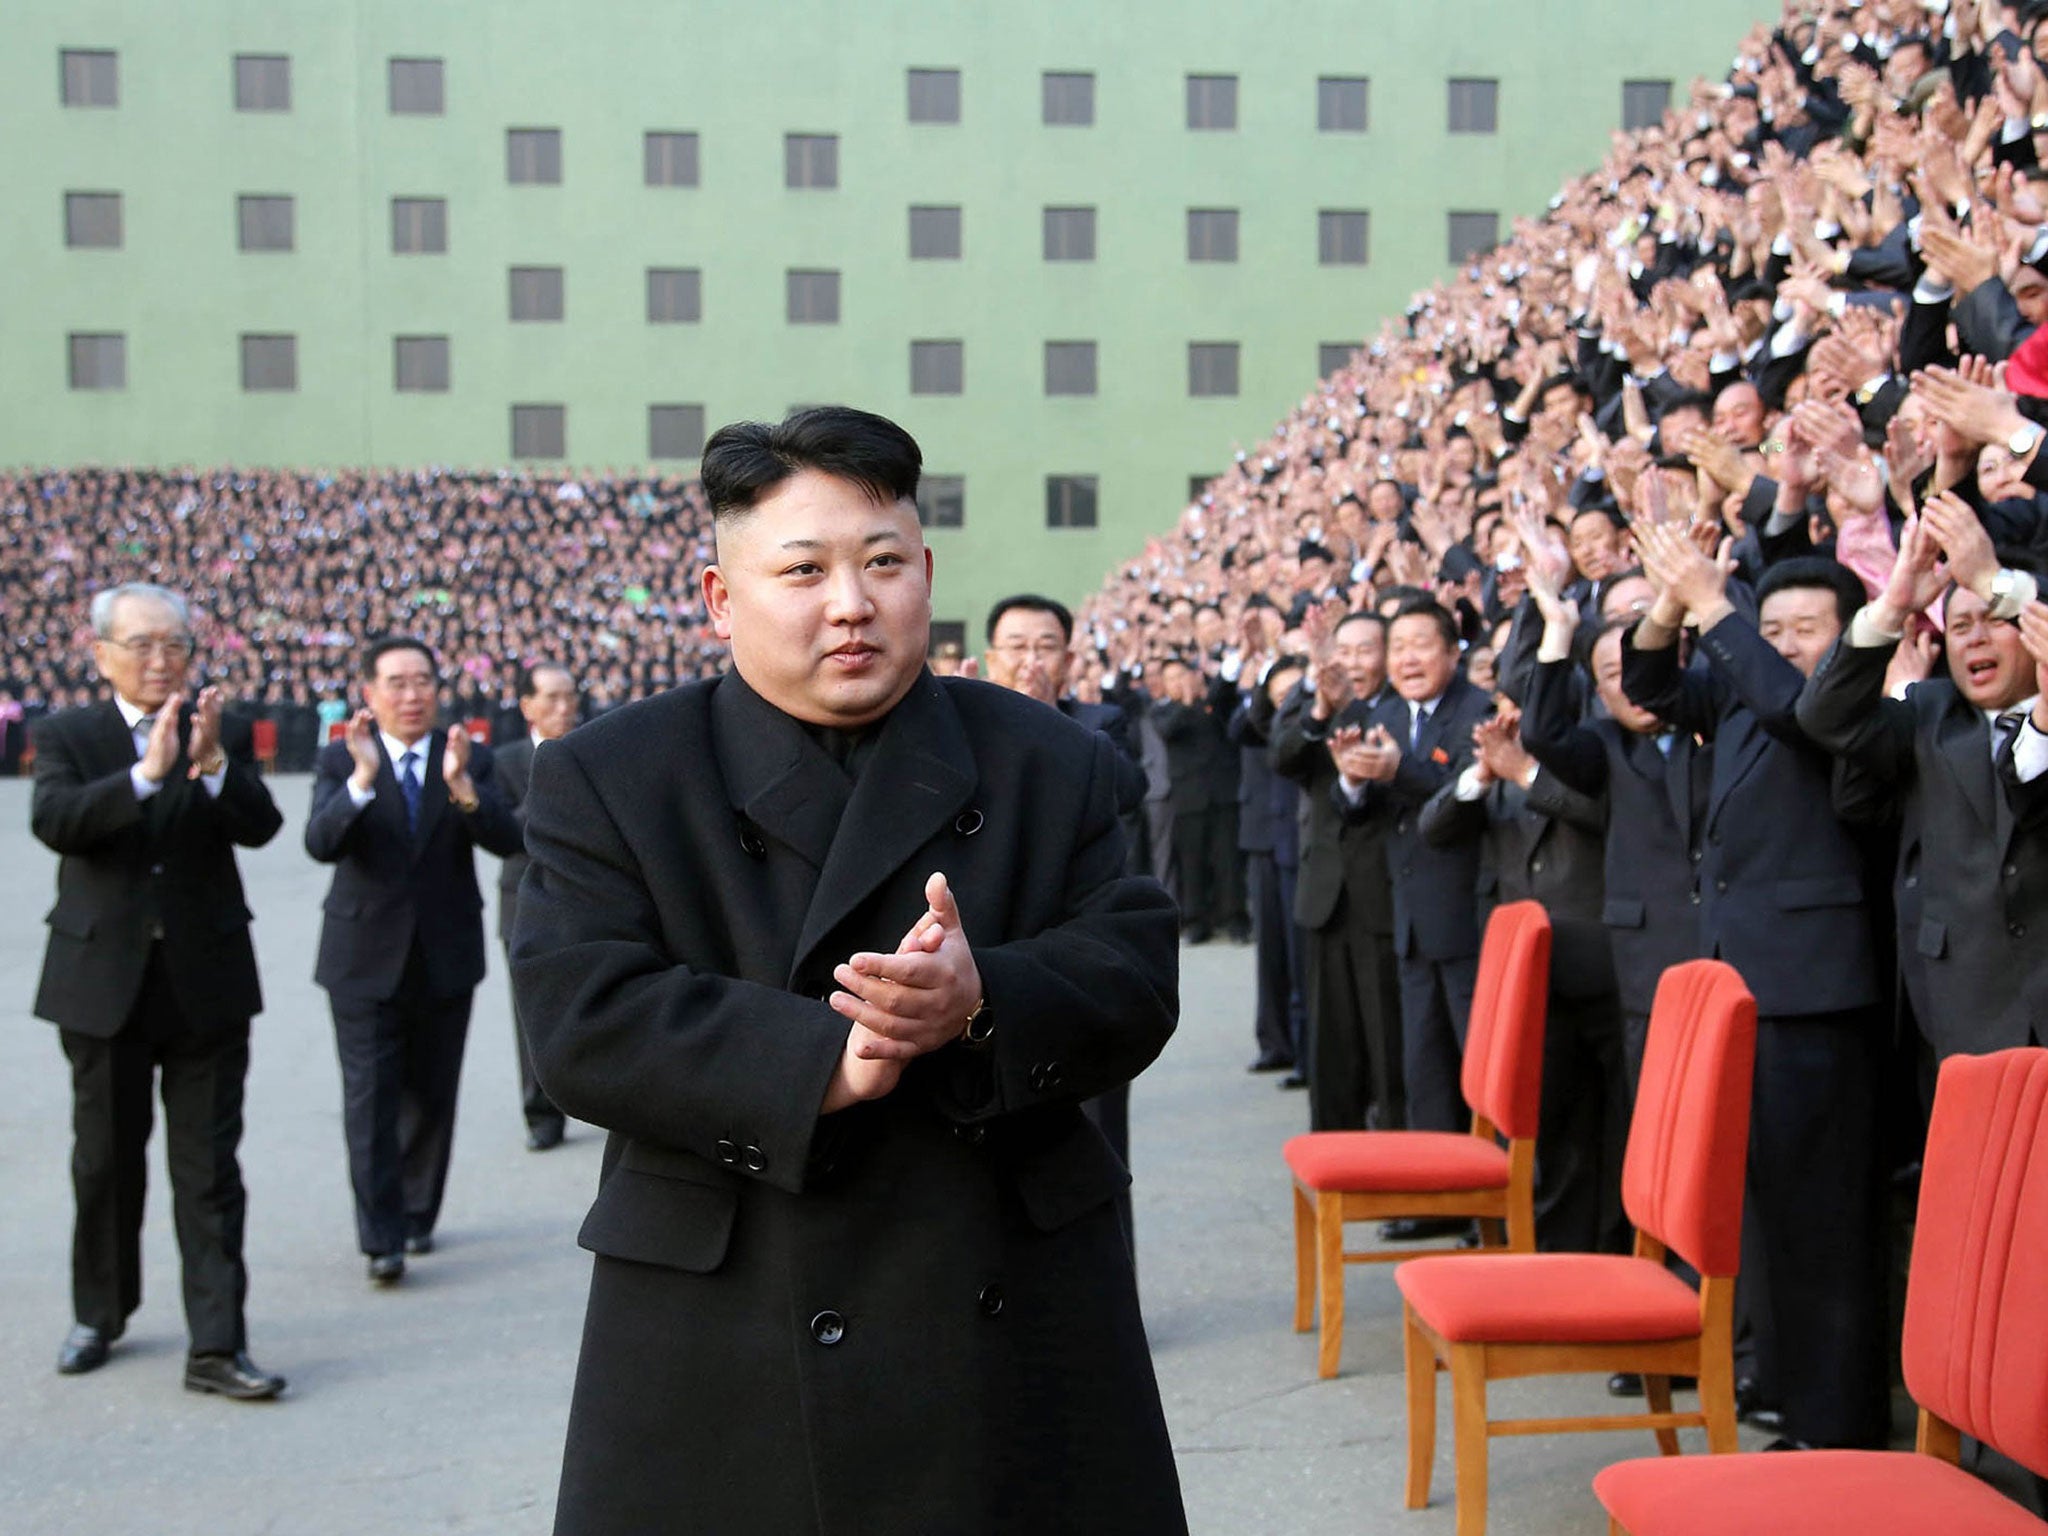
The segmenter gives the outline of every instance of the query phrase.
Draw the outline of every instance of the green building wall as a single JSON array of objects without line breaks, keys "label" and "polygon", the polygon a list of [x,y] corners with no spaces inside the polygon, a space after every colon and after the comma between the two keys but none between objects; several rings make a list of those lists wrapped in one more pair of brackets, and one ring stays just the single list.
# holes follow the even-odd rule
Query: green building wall
[{"label": "green building wall", "polygon": [[[1502,230],[1599,157],[1622,114],[1623,81],[1718,76],[1757,12],[1755,0],[1579,0],[1553,5],[1101,0],[989,6],[932,0],[631,3],[627,0],[8,0],[0,75],[0,464],[498,465],[510,462],[512,404],[566,405],[566,457],[537,468],[646,466],[651,403],[702,404],[709,424],[840,399],[896,416],[924,443],[929,471],[966,476],[965,525],[933,531],[941,619],[970,620],[1001,592],[1028,586],[1075,598],[1178,513],[1190,482],[1264,434],[1316,378],[1319,344],[1357,340],[1448,268],[1447,212],[1497,210]],[[254,192],[295,198],[295,246],[288,254],[237,250],[236,197]],[[393,255],[390,199],[414,194],[448,199],[446,255]],[[61,104],[62,49],[114,49],[120,98],[111,109]],[[64,195],[119,191],[124,229],[118,250],[66,248]],[[395,390],[394,337],[450,336],[452,387],[443,394]],[[393,56],[444,60],[444,114],[392,115],[386,69]],[[248,332],[297,337],[297,387],[245,393],[238,338]],[[700,323],[648,323],[644,272],[663,265],[703,270]],[[643,133],[696,131],[702,178],[690,189],[643,185]],[[520,126],[562,131],[561,184],[508,185],[506,132]],[[787,324],[783,282],[791,267],[841,271],[839,324]],[[69,335],[125,333],[125,387],[69,388]],[[906,210],[915,203],[962,207],[962,260],[909,260]],[[510,322],[507,268],[565,268],[561,323]],[[236,111],[234,55],[289,57],[289,111]],[[1048,204],[1097,208],[1096,260],[1045,262],[1040,217]],[[1049,339],[1097,342],[1098,393],[1047,398],[1041,349]],[[958,397],[911,394],[909,342],[962,340],[966,380]],[[837,189],[784,187],[786,132],[838,135]],[[908,122],[906,70],[960,71],[958,124]],[[1042,71],[1095,75],[1093,126],[1041,123]],[[1367,131],[1318,132],[1318,77],[1370,79]],[[1319,264],[1320,209],[1370,210],[1369,263]],[[1191,208],[1239,209],[1236,262],[1189,262],[1185,218]],[[1047,529],[1046,476],[1098,476],[1098,527]],[[1187,346],[1239,342],[1238,394],[1190,399]],[[1498,79],[1497,132],[1448,132],[1448,79]],[[1237,127],[1188,128],[1187,75],[1237,76]]]}]

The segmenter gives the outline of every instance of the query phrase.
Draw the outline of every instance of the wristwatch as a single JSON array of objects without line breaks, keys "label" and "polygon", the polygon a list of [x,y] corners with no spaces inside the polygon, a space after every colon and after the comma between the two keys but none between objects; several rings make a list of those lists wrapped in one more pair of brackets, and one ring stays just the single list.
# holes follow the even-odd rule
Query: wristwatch
[{"label": "wristwatch", "polygon": [[473,792],[465,799],[451,795],[451,801],[460,813],[467,814],[474,812],[480,804],[480,797]]},{"label": "wristwatch", "polygon": [[975,1003],[965,1022],[962,1038],[966,1045],[974,1047],[985,1047],[992,1037],[995,1020],[988,1007],[985,995]]},{"label": "wristwatch", "polygon": [[1995,620],[2010,620],[2017,617],[2024,603],[2020,582],[2019,573],[2007,568],[1999,568],[1991,580],[1988,613]]},{"label": "wristwatch", "polygon": [[195,765],[203,777],[210,777],[224,771],[227,766],[227,756],[223,750],[217,748],[205,759],[198,761]]},{"label": "wristwatch", "polygon": [[2013,432],[2006,445],[2014,458],[2022,458],[2032,452],[2044,436],[2044,428],[2037,423],[2027,422]]}]

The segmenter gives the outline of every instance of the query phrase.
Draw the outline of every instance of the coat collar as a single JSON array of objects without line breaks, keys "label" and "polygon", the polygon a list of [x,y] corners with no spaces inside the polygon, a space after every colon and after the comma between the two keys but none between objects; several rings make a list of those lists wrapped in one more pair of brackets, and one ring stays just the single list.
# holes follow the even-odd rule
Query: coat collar
[{"label": "coat collar", "polygon": [[1960,787],[1961,796],[1971,807],[1988,833],[2001,831],[1996,804],[2000,792],[1990,746],[1989,729],[1982,713],[1956,692],[1936,731],[1936,747]]},{"label": "coat collar", "polygon": [[852,792],[852,784],[796,720],[761,699],[735,670],[721,677],[712,694],[712,734],[720,772],[730,803],[756,828],[797,852],[815,868],[822,869]]}]

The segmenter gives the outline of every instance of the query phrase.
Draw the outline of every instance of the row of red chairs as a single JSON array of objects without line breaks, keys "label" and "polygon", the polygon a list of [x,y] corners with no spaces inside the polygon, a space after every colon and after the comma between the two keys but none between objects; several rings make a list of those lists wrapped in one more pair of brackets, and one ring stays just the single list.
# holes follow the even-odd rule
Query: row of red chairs
[{"label": "row of red chairs", "polygon": [[[1460,1085],[1474,1116],[1471,1134],[1345,1131],[1296,1136],[1284,1148],[1294,1183],[1297,1332],[1320,1320],[1319,1375],[1337,1374],[1343,1331],[1343,1265],[1403,1258],[1406,1254],[1343,1249],[1344,1222],[1399,1216],[1469,1216],[1479,1222],[1480,1247],[1407,1260],[1394,1272],[1403,1300],[1408,1440],[1407,1507],[1427,1506],[1434,1464],[1437,1373],[1452,1376],[1457,1536],[1482,1536],[1486,1524],[1488,1443],[1492,1436],[1650,1429],[1662,1456],[1610,1466],[1594,1482],[1615,1536],[1962,1532],[2043,1536],[2048,1526],[1957,1467],[1961,1435],[1974,1436],[2038,1473],[2048,1473],[2048,1050],[2018,1050],[1944,1063],[1932,1117],[1908,1292],[1904,1352],[1907,1385],[1920,1408],[1918,1455],[1837,1451],[1737,1457],[1731,1341],[1756,1026],[1755,1003],[1736,971],[1719,961],[1694,961],[1668,970],[1656,994],[1623,1171],[1623,1201],[1637,1232],[1632,1256],[1535,1253],[1533,1184],[1551,925],[1537,902],[1501,906],[1487,927]],[[1646,1412],[1567,1418],[1489,1420],[1487,1382],[1523,1375],[1620,1372],[1644,1377]],[[1713,1457],[1676,1460],[1679,1427],[1704,1427]],[[1699,1412],[1672,1411],[1670,1377],[1698,1378]],[[1701,1275],[1697,1290],[1666,1266],[1675,1254]]]}]

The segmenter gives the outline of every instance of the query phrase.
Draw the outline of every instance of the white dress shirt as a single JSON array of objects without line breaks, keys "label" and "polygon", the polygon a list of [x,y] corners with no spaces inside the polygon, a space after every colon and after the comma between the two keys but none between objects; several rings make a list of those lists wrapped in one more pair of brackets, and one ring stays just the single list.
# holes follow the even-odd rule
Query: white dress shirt
[{"label": "white dress shirt", "polygon": [[[408,750],[417,754],[416,769],[423,789],[426,780],[427,752],[431,739],[431,732],[409,745],[380,730],[379,736],[396,777],[400,772],[400,764]],[[359,790],[351,777],[346,786],[352,804],[359,810],[371,803],[375,797],[374,784],[369,790]]]},{"label": "white dress shirt", "polygon": [[[162,789],[163,783],[147,779],[142,770],[141,759],[146,755],[151,729],[140,724],[146,718],[154,719],[142,709],[117,694],[114,701],[131,735],[137,760],[130,772],[130,781],[138,802],[146,801]],[[217,796],[224,782],[226,770],[224,765],[220,772],[201,776],[200,782],[209,796]]]}]

